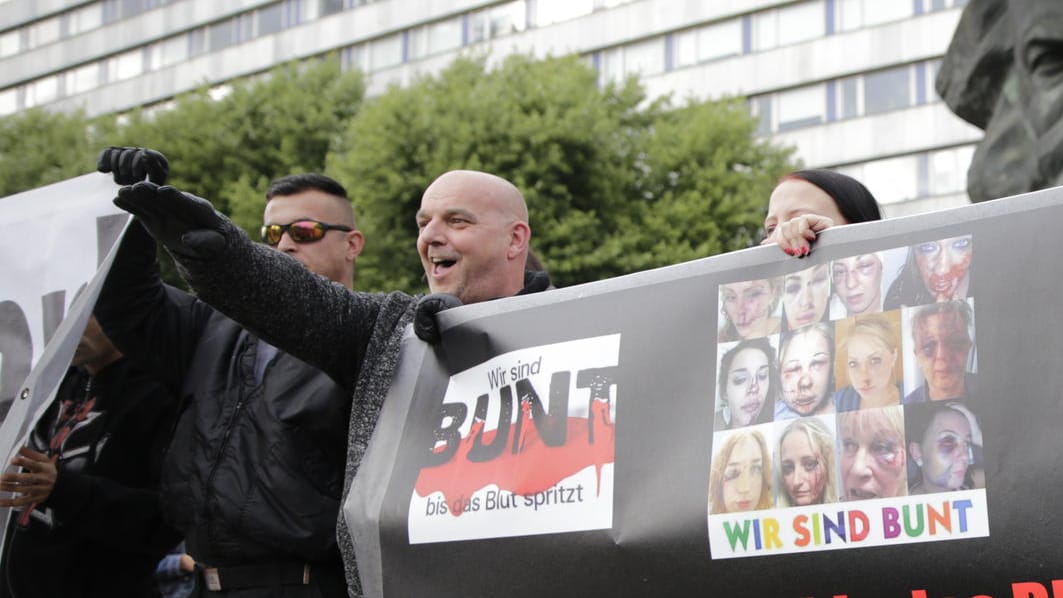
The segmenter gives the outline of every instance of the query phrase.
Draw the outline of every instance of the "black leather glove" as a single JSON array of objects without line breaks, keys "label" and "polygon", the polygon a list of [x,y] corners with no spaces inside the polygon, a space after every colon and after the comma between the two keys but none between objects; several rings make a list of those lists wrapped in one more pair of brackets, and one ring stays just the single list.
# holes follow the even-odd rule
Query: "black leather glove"
[{"label": "black leather glove", "polygon": [[170,186],[159,187],[150,182],[143,181],[134,185],[121,188],[114,202],[116,206],[134,215],[152,235],[174,253],[194,258],[203,259],[213,257],[225,247],[226,218],[215,211],[208,201]]},{"label": "black leather glove", "polygon": [[426,295],[419,300],[416,307],[414,322],[414,332],[422,340],[431,344],[437,344],[441,337],[437,324],[436,314],[447,309],[463,305],[462,301],[456,296],[448,293],[435,293]]},{"label": "black leather glove", "polygon": [[159,152],[150,149],[133,147],[108,147],[100,152],[97,162],[97,170],[104,173],[113,173],[114,181],[121,185],[131,185],[146,179],[158,185],[163,185],[166,181],[169,170],[168,162],[164,155]]}]

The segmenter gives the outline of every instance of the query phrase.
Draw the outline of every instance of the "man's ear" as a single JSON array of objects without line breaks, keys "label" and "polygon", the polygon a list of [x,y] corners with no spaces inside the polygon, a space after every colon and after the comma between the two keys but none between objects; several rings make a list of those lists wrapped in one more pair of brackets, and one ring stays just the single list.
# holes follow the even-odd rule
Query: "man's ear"
[{"label": "man's ear", "polygon": [[519,256],[526,254],[529,244],[531,236],[530,226],[526,222],[520,221],[516,221],[511,225],[510,240],[509,246],[507,250],[507,259],[515,259]]},{"label": "man's ear", "polygon": [[346,240],[348,245],[347,252],[348,259],[355,261],[364,248],[365,240],[363,233],[357,229],[346,233]]}]

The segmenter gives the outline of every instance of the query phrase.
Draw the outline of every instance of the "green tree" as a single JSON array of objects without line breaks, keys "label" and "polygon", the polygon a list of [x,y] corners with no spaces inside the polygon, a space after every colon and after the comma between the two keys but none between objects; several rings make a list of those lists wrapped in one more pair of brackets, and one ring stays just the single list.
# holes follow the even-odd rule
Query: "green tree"
[{"label": "green tree", "polygon": [[108,145],[136,145],[155,148],[163,152],[171,162],[172,184],[209,198],[219,210],[231,215],[237,223],[250,231],[258,230],[264,205],[263,194],[271,179],[298,172],[323,171],[329,148],[336,134],[359,109],[364,92],[363,78],[357,71],[342,72],[337,56],[331,55],[326,59],[277,67],[265,76],[235,81],[223,97],[214,100],[206,88],[178,97],[173,108],[149,113],[138,111],[108,141]]},{"label": "green tree", "polygon": [[36,108],[0,119],[0,197],[39,187],[88,172],[86,156],[95,156],[97,149],[84,114],[80,111],[69,114],[48,112],[42,109]]},{"label": "green tree", "polygon": [[526,194],[534,233],[532,244],[558,284],[569,285],[748,247],[755,239],[771,187],[780,175],[793,168],[789,151],[755,138],[753,122],[741,100],[689,101],[675,108],[669,98],[650,100],[636,79],[600,86],[596,72],[577,56],[538,60],[518,54],[489,69],[485,57],[461,58],[437,75],[419,78],[405,88],[394,87],[363,104],[364,84],[358,72],[342,72],[337,57],[281,66],[266,74],[234,82],[220,99],[204,88],[175,99],[171,107],[86,119],[81,113],[56,114],[35,110],[0,119],[0,197],[92,170],[97,150],[108,145],[133,145],[157,148],[171,159],[171,183],[205,197],[251,232],[259,227],[264,191],[270,179],[295,172],[324,171],[347,185],[369,244],[359,266],[360,289],[422,291],[421,270],[414,248],[414,217],[424,187],[445,170],[467,168],[494,172],[514,182]]},{"label": "green tree", "polygon": [[789,152],[754,140],[752,119],[739,101],[692,103],[673,111],[668,99],[649,101],[637,80],[599,87],[596,72],[576,56],[538,60],[525,56],[510,56],[497,69],[489,69],[484,58],[461,58],[437,76],[419,78],[407,87],[391,89],[366,103],[329,157],[329,170],[347,182],[367,236],[367,251],[360,264],[360,287],[423,291],[416,252],[414,218],[422,191],[435,176],[449,169],[466,168],[489,171],[513,181],[524,193],[530,208],[534,246],[557,283],[564,285],[594,280],[747,246],[775,179],[787,169]]}]

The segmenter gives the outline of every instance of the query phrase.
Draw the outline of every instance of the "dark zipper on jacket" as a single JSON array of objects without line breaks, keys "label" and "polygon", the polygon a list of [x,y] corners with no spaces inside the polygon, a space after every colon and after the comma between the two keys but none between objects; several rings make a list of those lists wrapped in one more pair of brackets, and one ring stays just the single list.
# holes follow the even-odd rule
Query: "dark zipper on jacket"
[{"label": "dark zipper on jacket", "polygon": [[[218,447],[218,452],[213,462],[207,481],[206,489],[211,495],[215,495],[213,482],[225,449],[230,439],[238,417],[246,403],[250,401],[250,397],[245,398],[241,392],[240,398],[234,407],[233,412],[226,427],[222,440]],[[251,390],[251,396],[254,396],[256,391],[264,392],[264,386],[267,374],[272,367],[276,356],[274,356],[266,366],[263,372],[262,382],[255,385]],[[257,355],[258,347],[258,340],[256,339],[255,349]]]}]

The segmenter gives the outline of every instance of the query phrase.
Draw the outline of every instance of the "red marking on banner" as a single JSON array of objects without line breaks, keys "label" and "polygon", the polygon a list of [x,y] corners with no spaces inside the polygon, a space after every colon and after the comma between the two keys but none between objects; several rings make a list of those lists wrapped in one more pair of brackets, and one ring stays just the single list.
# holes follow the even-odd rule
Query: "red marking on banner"
[{"label": "red marking on banner", "polygon": [[[425,497],[434,492],[441,492],[449,505],[491,484],[518,495],[529,495],[549,489],[562,480],[590,466],[594,465],[597,479],[596,495],[601,493],[601,467],[614,461],[615,437],[608,402],[595,400],[591,405],[591,418],[567,418],[567,442],[562,446],[550,447],[542,442],[535,426],[529,420],[525,420],[518,443],[519,451],[514,454],[509,447],[498,457],[487,462],[472,462],[466,458],[484,425],[483,421],[474,421],[468,434],[462,439],[455,457],[443,465],[421,469],[415,487],[418,496]],[[493,443],[497,430],[483,432],[483,444]],[[458,516],[463,513],[451,508],[451,515]],[[515,434],[511,424],[510,438]],[[593,443],[590,429],[593,424]]]}]

